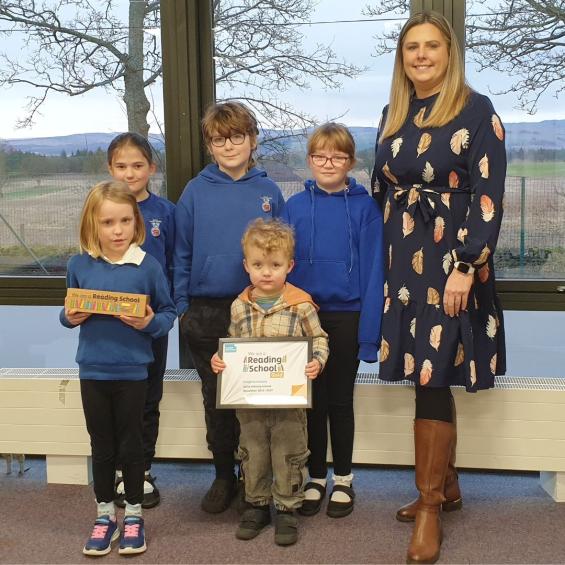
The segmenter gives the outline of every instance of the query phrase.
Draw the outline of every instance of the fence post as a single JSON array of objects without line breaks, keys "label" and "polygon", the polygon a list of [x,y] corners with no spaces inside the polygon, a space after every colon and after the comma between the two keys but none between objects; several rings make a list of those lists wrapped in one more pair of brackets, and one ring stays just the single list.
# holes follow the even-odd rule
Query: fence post
[{"label": "fence post", "polygon": [[520,270],[523,271],[525,264],[525,212],[526,184],[526,178],[522,176],[521,179],[521,186],[520,209],[520,253],[519,260]]}]

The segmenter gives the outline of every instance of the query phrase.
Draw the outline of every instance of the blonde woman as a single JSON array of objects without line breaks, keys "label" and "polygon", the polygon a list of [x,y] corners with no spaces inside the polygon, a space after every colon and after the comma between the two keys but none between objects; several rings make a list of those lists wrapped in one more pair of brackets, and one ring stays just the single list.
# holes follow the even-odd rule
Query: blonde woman
[{"label": "blonde woman", "polygon": [[495,292],[493,257],[501,224],[506,165],[503,127],[488,98],[471,90],[465,81],[461,54],[453,31],[446,18],[430,11],[411,15],[399,35],[389,104],[383,111],[378,135],[372,190],[384,213],[384,236],[387,267],[379,376],[388,381],[411,379],[416,385],[415,449],[417,500],[397,511],[399,521],[416,521],[408,552],[408,563],[434,563],[439,558],[442,535],[439,512],[459,509],[462,503],[455,467],[456,421],[451,385],[464,386],[469,393],[494,386],[494,375],[505,373],[505,351],[502,311]]}]

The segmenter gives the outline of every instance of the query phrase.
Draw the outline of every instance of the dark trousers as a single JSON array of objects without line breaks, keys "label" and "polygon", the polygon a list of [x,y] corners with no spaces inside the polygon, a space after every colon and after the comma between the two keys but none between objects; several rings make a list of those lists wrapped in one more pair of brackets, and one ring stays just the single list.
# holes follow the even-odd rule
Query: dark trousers
[{"label": "dark trousers", "polygon": [[311,454],[308,463],[310,477],[325,478],[327,474],[327,446],[328,442],[327,427],[329,421],[334,473],[343,476],[351,473],[354,432],[354,418],[353,401],[354,385],[359,363],[358,358],[358,334],[359,312],[319,312],[322,328],[328,333],[330,354],[324,370],[313,382],[313,408],[308,411],[308,435]]},{"label": "dark trousers", "polygon": [[110,502],[114,500],[114,482],[116,463],[118,459],[122,464],[126,500],[131,504],[140,504],[143,499],[144,465],[143,452],[143,413],[147,384],[147,380],[133,381],[112,381],[80,380],[83,409],[91,444],[94,489],[97,502]]},{"label": "dark trousers", "polygon": [[234,473],[235,455],[239,438],[239,425],[234,410],[216,409],[217,375],[212,372],[210,364],[211,358],[218,350],[218,339],[227,337],[230,320],[230,309],[234,298],[191,298],[190,307],[182,319],[181,329],[186,340],[196,369],[201,380],[207,434],[206,436],[208,447],[212,453],[217,477],[226,479],[232,477]]},{"label": "dark trousers", "polygon": [[415,389],[415,400],[416,408],[415,415],[416,419],[438,420],[450,423],[454,423],[455,419],[454,412],[454,400],[451,392],[450,387],[427,387],[416,384]]},{"label": "dark trousers", "polygon": [[154,360],[148,367],[147,390],[143,418],[143,439],[145,470],[149,470],[155,455],[155,451],[159,428],[159,421],[160,415],[159,406],[163,393],[163,382],[166,365],[168,345],[168,334],[159,338],[153,340],[152,345]]}]

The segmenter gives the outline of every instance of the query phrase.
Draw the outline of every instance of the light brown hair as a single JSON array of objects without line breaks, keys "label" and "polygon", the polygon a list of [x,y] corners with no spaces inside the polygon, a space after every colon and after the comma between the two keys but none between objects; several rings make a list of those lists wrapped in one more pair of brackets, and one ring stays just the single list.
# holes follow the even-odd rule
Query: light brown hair
[{"label": "light brown hair", "polygon": [[328,122],[316,128],[311,134],[308,139],[307,148],[308,155],[311,155],[318,150],[323,149],[333,150],[342,152],[346,154],[350,157],[350,166],[353,167],[356,161],[355,156],[355,141],[350,131],[345,125],[333,122]]},{"label": "light brown hair", "polygon": [[249,247],[255,247],[268,254],[278,251],[282,251],[290,262],[294,257],[295,240],[293,228],[279,219],[275,219],[266,221],[262,218],[258,218],[250,223],[244,233],[241,242],[244,256]]},{"label": "light brown hair", "polygon": [[257,120],[253,112],[246,106],[240,102],[230,101],[229,102],[214,104],[207,109],[202,119],[201,123],[203,138],[208,148],[211,142],[211,138],[215,135],[227,137],[235,133],[246,134],[250,139],[252,149],[249,161],[249,168],[255,167],[256,161],[254,154],[254,150],[257,145],[257,139],[259,132]]},{"label": "light brown hair", "polygon": [[98,227],[98,214],[103,201],[110,200],[116,203],[132,205],[135,226],[132,242],[140,246],[145,240],[145,225],[134,195],[125,182],[113,180],[97,183],[89,192],[84,203],[80,219],[79,236],[81,253],[86,252],[96,259],[103,256],[100,245]]},{"label": "light brown hair", "polygon": [[421,127],[440,127],[450,122],[460,113],[467,103],[470,93],[470,89],[465,80],[464,67],[461,52],[457,38],[452,27],[447,19],[441,14],[431,11],[415,13],[406,22],[401,30],[397,44],[387,117],[380,136],[380,141],[395,134],[403,125],[407,117],[411,98],[414,94],[414,88],[412,83],[407,77],[404,69],[402,48],[408,31],[416,26],[428,23],[434,25],[441,33],[447,43],[449,58],[446,74],[436,101],[421,123]]}]

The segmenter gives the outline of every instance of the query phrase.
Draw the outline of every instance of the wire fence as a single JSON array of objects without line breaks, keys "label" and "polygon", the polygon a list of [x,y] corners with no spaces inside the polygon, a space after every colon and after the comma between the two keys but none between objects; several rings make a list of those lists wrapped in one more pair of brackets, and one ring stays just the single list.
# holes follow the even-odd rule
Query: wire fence
[{"label": "wire fence", "polygon": [[[78,250],[78,223],[81,208],[88,190],[97,182],[109,178],[104,174],[71,174],[24,176],[11,175],[0,179],[0,275],[16,276],[35,275],[64,275],[68,258]],[[565,278],[565,178],[543,178],[507,177],[503,224],[495,257],[498,278]],[[303,189],[302,177],[306,176],[306,171],[294,171],[291,180],[275,179],[286,198]],[[159,172],[152,181],[152,191],[165,195],[164,177]],[[369,186],[367,171],[358,170],[353,173],[362,184]]]}]

